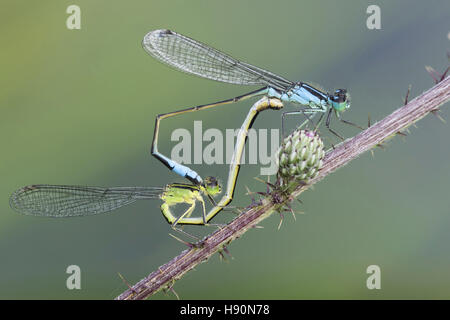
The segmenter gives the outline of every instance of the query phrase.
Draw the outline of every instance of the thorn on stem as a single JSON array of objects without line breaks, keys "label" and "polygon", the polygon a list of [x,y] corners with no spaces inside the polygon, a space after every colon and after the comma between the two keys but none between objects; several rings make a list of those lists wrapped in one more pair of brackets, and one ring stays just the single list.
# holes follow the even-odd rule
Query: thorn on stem
[{"label": "thorn on stem", "polygon": [[191,249],[194,248],[199,248],[199,245],[198,245],[194,243],[188,242],[181,239],[170,233],[169,234],[170,236],[176,240],[187,246],[187,247]]},{"label": "thorn on stem", "polygon": [[404,104],[405,105],[409,104],[408,103],[409,96],[411,89],[411,83],[408,87],[408,89],[405,97]]},{"label": "thorn on stem", "polygon": [[447,67],[443,74],[438,73],[435,69],[430,66],[425,66],[426,71],[428,72],[436,84],[437,84],[445,79],[450,68],[450,67]]},{"label": "thorn on stem", "polygon": [[225,256],[222,251],[223,250],[218,250],[219,256],[221,261],[228,262]]},{"label": "thorn on stem", "polygon": [[440,79],[440,82],[444,80],[445,79],[448,72],[450,68],[450,67],[447,67],[447,68],[442,75]]},{"label": "thorn on stem", "polygon": [[168,288],[168,290],[169,290],[174,294],[178,301],[179,299],[180,301],[180,298],[176,292],[173,288],[174,284],[174,280],[172,283]]},{"label": "thorn on stem", "polygon": [[288,203],[286,203],[287,209],[288,207],[287,211],[290,211],[292,214],[295,221],[296,221],[296,218],[295,213],[290,204]]},{"label": "thorn on stem", "polygon": [[436,84],[440,81],[438,81],[438,77],[439,77],[437,72],[430,66],[425,66],[426,71],[427,71],[434,81],[435,85]]},{"label": "thorn on stem", "polygon": [[230,252],[226,246],[225,247],[224,245],[223,250],[230,258],[234,259]]},{"label": "thorn on stem", "polygon": [[268,189],[267,188],[268,192],[270,191],[269,187],[273,189],[274,189],[278,188],[273,184],[268,181],[265,181],[257,177],[254,177],[254,179],[267,185]]},{"label": "thorn on stem", "polygon": [[123,276],[118,272],[118,274],[121,279],[129,289],[132,293],[137,295],[139,293],[132,287],[131,286]]},{"label": "thorn on stem", "polygon": [[252,195],[255,193],[251,191],[248,187],[249,186],[244,185],[246,186],[244,186],[247,191],[248,192],[244,195],[252,196],[251,197],[252,200],[254,200],[254,197],[253,199]]},{"label": "thorn on stem", "polygon": [[261,194],[258,192],[252,192],[246,185],[245,187],[247,191],[246,195],[249,195],[251,199],[251,203],[250,205],[246,207],[246,209],[250,209],[251,208],[256,207],[262,204],[261,200],[256,201],[255,197],[252,195],[257,194]]},{"label": "thorn on stem", "polygon": [[282,223],[284,219],[284,214],[280,212],[280,221],[277,229],[280,230]]},{"label": "thorn on stem", "polygon": [[442,123],[446,124],[446,120],[439,114],[440,109],[438,108],[436,108],[430,111],[430,112],[439,119]]}]

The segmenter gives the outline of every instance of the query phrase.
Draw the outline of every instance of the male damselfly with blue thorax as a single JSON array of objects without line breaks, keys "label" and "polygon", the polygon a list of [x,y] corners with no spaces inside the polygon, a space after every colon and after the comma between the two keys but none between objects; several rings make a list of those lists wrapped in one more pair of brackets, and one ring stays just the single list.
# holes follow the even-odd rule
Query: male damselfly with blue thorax
[{"label": "male damselfly with blue thorax", "polygon": [[143,39],[143,47],[151,56],[177,70],[209,79],[233,84],[246,85],[263,85],[263,88],[229,99],[209,104],[202,105],[173,112],[157,115],[152,146],[152,154],[174,172],[186,178],[195,184],[202,184],[203,180],[198,173],[186,166],[180,164],[160,153],[157,149],[160,124],[161,120],[177,115],[206,109],[222,105],[233,103],[257,96],[264,96],[278,99],[282,102],[291,103],[303,106],[299,111],[283,113],[283,119],[286,114],[302,113],[307,119],[300,127],[302,127],[318,113],[322,114],[315,127],[319,125],[326,113],[326,127],[334,134],[341,138],[343,138],[329,127],[333,111],[339,120],[349,124],[353,124],[340,118],[340,113],[348,109],[350,105],[349,96],[345,89],[339,89],[332,93],[322,91],[304,82],[293,82],[273,73],[238,60],[218,50],[190,38],[169,30],[163,29],[149,32]]}]

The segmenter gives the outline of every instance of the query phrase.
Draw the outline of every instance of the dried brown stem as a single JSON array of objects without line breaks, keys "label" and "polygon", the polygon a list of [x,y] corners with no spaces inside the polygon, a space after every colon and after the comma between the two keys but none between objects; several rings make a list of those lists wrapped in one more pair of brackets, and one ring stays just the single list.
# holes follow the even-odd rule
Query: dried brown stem
[{"label": "dried brown stem", "polygon": [[[325,156],[323,167],[318,176],[306,185],[299,184],[291,195],[290,199],[295,198],[312,185],[318,182],[337,169],[345,165],[364,152],[370,150],[405,129],[431,112],[435,112],[443,104],[450,100],[450,77],[448,77],[404,106],[398,109],[388,116],[352,138],[348,139],[336,147]],[[270,197],[266,197],[261,204],[245,211],[225,226],[204,238],[201,242],[201,246],[188,249],[183,252],[124,292],[116,298],[120,300],[129,299],[144,299],[162,289],[170,289],[175,281],[179,279],[187,272],[200,263],[205,261],[216,252],[226,251],[226,246],[250,229],[258,225],[261,221],[280,208],[280,204],[274,203]]]}]

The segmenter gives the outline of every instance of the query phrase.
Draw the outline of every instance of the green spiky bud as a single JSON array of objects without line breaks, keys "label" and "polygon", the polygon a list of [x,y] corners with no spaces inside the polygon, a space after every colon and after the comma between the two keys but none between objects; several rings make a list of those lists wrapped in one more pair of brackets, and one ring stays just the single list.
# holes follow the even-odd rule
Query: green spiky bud
[{"label": "green spiky bud", "polygon": [[306,182],[310,179],[316,177],[323,164],[324,150],[323,142],[316,132],[307,130],[297,130],[284,139],[277,153],[278,179],[282,186],[295,181],[302,181]]}]

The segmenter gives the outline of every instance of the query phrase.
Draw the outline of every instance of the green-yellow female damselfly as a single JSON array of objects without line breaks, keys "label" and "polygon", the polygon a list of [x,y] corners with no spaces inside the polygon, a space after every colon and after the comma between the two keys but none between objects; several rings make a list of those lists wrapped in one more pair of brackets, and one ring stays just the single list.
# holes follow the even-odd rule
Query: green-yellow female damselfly
[{"label": "green-yellow female damselfly", "polygon": [[[109,212],[139,200],[159,199],[164,201],[160,207],[162,214],[174,228],[177,224],[207,224],[204,196],[213,197],[221,192],[221,187],[216,178],[212,177],[206,177],[204,185],[198,185],[178,183],[169,184],[164,187],[104,187],[57,185],[30,185],[19,189],[10,196],[10,207],[22,214],[50,217],[68,217],[83,216]],[[190,205],[185,212],[178,216],[171,211],[174,206],[182,203]],[[191,217],[197,201],[201,203],[203,213],[201,217]]]}]

